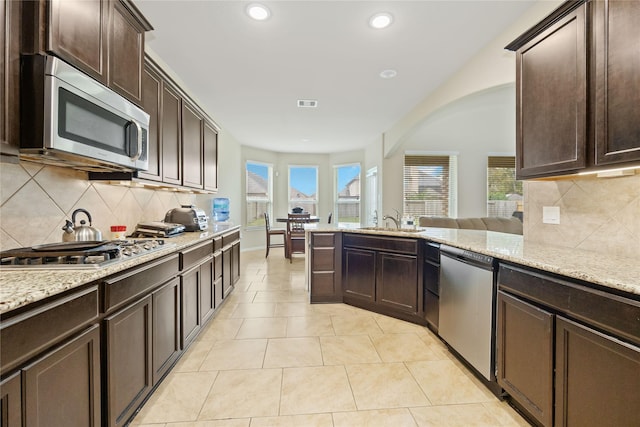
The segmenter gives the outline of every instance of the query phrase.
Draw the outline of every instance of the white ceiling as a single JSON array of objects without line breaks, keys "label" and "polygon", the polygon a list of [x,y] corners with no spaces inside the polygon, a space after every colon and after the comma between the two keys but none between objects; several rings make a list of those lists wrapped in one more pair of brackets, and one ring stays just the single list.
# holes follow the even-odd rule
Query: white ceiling
[{"label": "white ceiling", "polygon": [[[360,149],[375,141],[490,41],[533,4],[533,0],[473,1],[316,1],[264,1],[273,15],[266,21],[252,21],[245,13],[248,1],[137,0],[136,5],[155,27],[146,37],[147,46],[178,75],[213,119],[242,144],[279,152],[310,153],[331,153]],[[391,12],[394,23],[388,29],[376,30],[367,27],[369,16],[381,11]],[[318,108],[297,108],[297,99],[316,99]],[[385,69],[397,69],[397,77],[383,80],[378,74]]]}]

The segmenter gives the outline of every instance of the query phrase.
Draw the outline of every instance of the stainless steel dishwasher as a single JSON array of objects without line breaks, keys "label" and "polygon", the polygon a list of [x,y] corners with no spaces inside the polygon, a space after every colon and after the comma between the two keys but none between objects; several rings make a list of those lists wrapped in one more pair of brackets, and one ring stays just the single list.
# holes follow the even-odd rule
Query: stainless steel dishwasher
[{"label": "stainless steel dishwasher", "polygon": [[454,350],[490,382],[495,382],[495,323],[496,263],[493,257],[441,244],[440,293],[439,334],[447,343]]}]

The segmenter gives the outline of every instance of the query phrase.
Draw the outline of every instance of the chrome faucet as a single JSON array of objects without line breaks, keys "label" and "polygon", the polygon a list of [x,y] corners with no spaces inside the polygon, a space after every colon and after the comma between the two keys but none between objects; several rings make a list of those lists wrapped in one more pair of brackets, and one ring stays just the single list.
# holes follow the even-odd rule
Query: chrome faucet
[{"label": "chrome faucet", "polygon": [[400,229],[400,216],[399,212],[395,209],[393,209],[396,213],[396,217],[394,218],[393,216],[387,215],[383,216],[383,220],[385,220],[385,221],[389,219],[393,221],[396,227],[396,229]]}]

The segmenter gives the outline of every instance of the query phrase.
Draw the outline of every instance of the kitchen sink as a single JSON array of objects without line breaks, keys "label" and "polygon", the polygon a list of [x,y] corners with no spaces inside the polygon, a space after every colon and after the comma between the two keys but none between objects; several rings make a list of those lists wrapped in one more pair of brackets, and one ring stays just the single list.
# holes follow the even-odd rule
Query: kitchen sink
[{"label": "kitchen sink", "polygon": [[419,229],[407,228],[399,228],[399,229],[392,227],[361,227],[360,230],[380,231],[395,232],[404,232],[415,233],[423,231],[424,230]]}]

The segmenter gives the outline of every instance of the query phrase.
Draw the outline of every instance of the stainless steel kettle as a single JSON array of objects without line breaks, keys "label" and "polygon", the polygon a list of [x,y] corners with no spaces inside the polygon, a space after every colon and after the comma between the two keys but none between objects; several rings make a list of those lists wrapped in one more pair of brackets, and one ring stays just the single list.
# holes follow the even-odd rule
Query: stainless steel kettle
[{"label": "stainless steel kettle", "polygon": [[[100,230],[91,226],[92,224],[92,219],[90,213],[86,210],[81,208],[75,210],[72,214],[72,221],[66,220],[66,224],[61,228],[64,230],[63,237],[63,241],[67,242],[70,241],[102,241],[102,234]],[[79,213],[83,213],[86,215],[89,222],[89,226],[86,226],[86,220],[80,220],[80,226],[76,226],[76,215]]]}]

